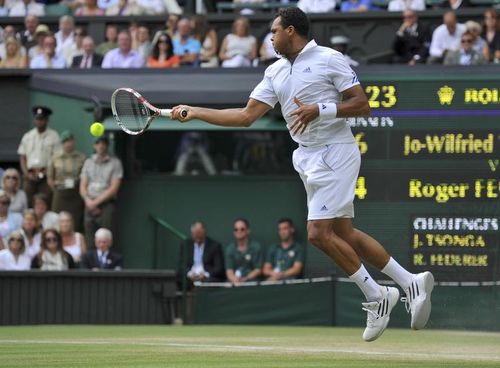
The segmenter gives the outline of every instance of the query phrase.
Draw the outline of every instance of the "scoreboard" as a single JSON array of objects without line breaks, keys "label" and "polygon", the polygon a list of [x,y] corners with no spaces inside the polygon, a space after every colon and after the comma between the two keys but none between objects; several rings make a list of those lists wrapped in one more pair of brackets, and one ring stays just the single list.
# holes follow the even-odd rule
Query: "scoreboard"
[{"label": "scoreboard", "polygon": [[[431,270],[438,280],[469,281],[488,281],[500,279],[499,255],[500,181],[500,79],[470,77],[463,75],[449,79],[422,76],[388,80],[364,79],[363,85],[372,109],[371,118],[348,118],[362,155],[362,166],[356,189],[356,210],[362,212],[372,202],[377,205],[388,223],[381,226],[381,233],[395,233],[386,240],[403,242],[409,266],[414,271]],[[363,215],[362,223],[356,223],[360,228],[373,226],[371,218]],[[402,228],[404,233],[396,235]]]}]

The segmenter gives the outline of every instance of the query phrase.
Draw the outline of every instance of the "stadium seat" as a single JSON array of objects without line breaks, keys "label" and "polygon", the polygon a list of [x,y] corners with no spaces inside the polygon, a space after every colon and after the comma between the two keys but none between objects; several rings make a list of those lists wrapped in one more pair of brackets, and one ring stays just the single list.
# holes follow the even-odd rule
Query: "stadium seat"
[{"label": "stadium seat", "polygon": [[50,4],[45,6],[45,15],[48,16],[61,16],[71,14],[71,10],[70,9],[67,5],[61,4]]},{"label": "stadium seat", "polygon": [[500,4],[500,0],[470,0],[471,5],[478,6],[483,6],[490,7],[495,5]]},{"label": "stadium seat", "polygon": [[425,0],[426,4],[426,6],[431,8],[437,6],[438,6],[447,0]]}]

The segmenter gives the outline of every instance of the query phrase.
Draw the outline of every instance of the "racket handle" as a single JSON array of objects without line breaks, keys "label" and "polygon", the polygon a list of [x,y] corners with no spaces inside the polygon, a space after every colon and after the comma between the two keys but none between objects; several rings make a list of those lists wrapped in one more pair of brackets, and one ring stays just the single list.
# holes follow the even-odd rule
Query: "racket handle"
[{"label": "racket handle", "polygon": [[[171,117],[171,115],[172,109],[160,109],[160,116]],[[187,110],[182,110],[181,113],[181,117],[185,118],[186,117],[188,113]]]}]

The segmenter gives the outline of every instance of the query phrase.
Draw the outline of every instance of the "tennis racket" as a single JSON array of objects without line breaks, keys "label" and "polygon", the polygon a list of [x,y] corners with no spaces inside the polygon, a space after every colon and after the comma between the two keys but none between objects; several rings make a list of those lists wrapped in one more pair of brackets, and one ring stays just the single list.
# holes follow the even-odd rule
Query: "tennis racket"
[{"label": "tennis racket", "polygon": [[[146,131],[154,119],[160,116],[171,118],[172,109],[159,109],[151,104],[140,94],[136,91],[130,88],[119,88],[113,92],[111,99],[111,106],[113,115],[119,127],[126,133],[132,135],[140,135]],[[187,111],[182,109],[181,114],[182,118],[187,116]]]}]

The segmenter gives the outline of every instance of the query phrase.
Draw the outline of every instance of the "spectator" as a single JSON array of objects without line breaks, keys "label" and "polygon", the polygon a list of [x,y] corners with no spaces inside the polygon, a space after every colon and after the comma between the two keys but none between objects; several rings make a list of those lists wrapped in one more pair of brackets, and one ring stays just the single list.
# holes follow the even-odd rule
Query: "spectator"
[{"label": "spectator", "polygon": [[145,10],[135,2],[131,2],[128,0],[118,0],[118,2],[113,5],[109,6],[106,10],[106,16],[132,16],[143,15],[145,12]]},{"label": "spectator", "polygon": [[82,42],[83,54],[73,57],[71,65],[72,68],[80,68],[84,69],[91,68],[98,68],[101,66],[103,59],[102,55],[95,53],[95,44],[93,38],[90,36],[85,36]]},{"label": "spectator", "polygon": [[242,218],[238,218],[234,222],[233,228],[235,241],[227,246],[225,253],[225,266],[227,279],[232,283],[237,285],[243,282],[258,280],[261,275],[262,261],[262,254],[261,247],[259,243],[249,238],[250,232],[250,227],[248,221]]},{"label": "spectator", "polygon": [[226,35],[222,43],[219,55],[219,57],[222,62],[222,67],[250,67],[252,64],[252,60],[256,59],[257,47],[257,43],[255,37],[250,34],[250,25],[247,18],[242,17],[237,19],[233,22],[232,33]]},{"label": "spectator", "polygon": [[118,0],[98,0],[97,4],[100,9],[102,9],[107,10],[109,7],[114,5],[118,3]]},{"label": "spectator", "polygon": [[27,209],[23,214],[22,226],[20,231],[24,239],[25,249],[25,254],[29,256],[31,260],[38,254],[41,248],[41,230],[36,217],[35,211],[32,209]]},{"label": "spectator", "polygon": [[106,31],[105,35],[106,41],[98,45],[96,49],[96,53],[102,55],[106,54],[108,51],[117,48],[118,46],[117,40],[118,36],[118,26],[114,24],[110,24],[106,26]]},{"label": "spectator", "polygon": [[268,250],[263,269],[263,273],[269,281],[274,281],[284,279],[291,279],[301,277],[304,265],[304,250],[302,246],[294,240],[294,235],[295,231],[292,220],[285,217],[278,222],[278,234],[280,239],[280,243],[274,245]]},{"label": "spectator", "polygon": [[205,132],[187,132],[182,135],[179,147],[179,151],[174,175],[186,175],[188,172],[188,164],[191,158],[198,157],[207,175],[216,175],[216,170],[212,160],[208,152],[209,144],[208,137]]},{"label": "spectator", "polygon": [[2,188],[5,194],[9,197],[10,201],[9,212],[13,212],[21,214],[28,208],[27,198],[26,194],[20,187],[21,180],[19,172],[14,167],[6,169],[2,178]]},{"label": "spectator", "polygon": [[0,17],[7,17],[9,13],[10,8],[6,5],[6,1],[4,0],[0,0]]},{"label": "spectator", "polygon": [[454,10],[466,8],[471,6],[471,4],[469,0],[448,0],[441,3],[440,2],[440,7],[444,8],[448,8]]},{"label": "spectator", "polygon": [[140,55],[136,51],[131,48],[131,34],[127,31],[121,31],[118,36],[118,48],[109,51],[104,57],[102,64],[102,68],[140,68],[144,65],[144,61]]},{"label": "spectator", "polygon": [[27,66],[27,59],[26,55],[23,56],[21,52],[21,46],[17,40],[13,37],[7,38],[5,43],[6,49],[6,54],[4,58],[0,62],[0,68],[9,68],[13,69],[26,68]]},{"label": "spectator", "polygon": [[21,0],[23,1],[18,1],[14,4],[10,10],[9,15],[11,17],[22,17],[32,15],[40,17],[45,15],[44,5],[37,3],[33,0]]},{"label": "spectator", "polygon": [[[3,30],[3,41],[0,45],[0,59],[5,59],[6,55],[6,41],[10,38],[14,38],[17,42],[18,38],[18,34],[17,36],[15,30],[14,26],[10,25],[6,25]],[[19,48],[19,49],[21,56],[26,56],[26,50],[20,43]]]},{"label": "spectator", "polygon": [[31,260],[24,252],[24,241],[22,235],[17,231],[12,231],[7,240],[7,248],[0,251],[0,270],[18,270],[16,271],[29,270],[30,268]]},{"label": "spectator", "polygon": [[37,56],[32,59],[30,64],[30,68],[35,69],[62,69],[66,67],[66,61],[64,57],[56,53],[57,41],[55,37],[51,35],[46,35],[43,40],[43,53]]},{"label": "spectator", "polygon": [[162,33],[157,39],[153,46],[152,52],[148,59],[147,66],[151,68],[167,68],[178,67],[180,63],[180,58],[178,55],[174,55],[173,50],[173,46],[172,41],[170,37],[167,33]]},{"label": "spectator", "polygon": [[87,246],[91,247],[93,244],[93,238],[96,231],[99,227],[113,228],[113,218],[115,210],[115,201],[121,182],[123,175],[123,170],[121,161],[108,153],[109,140],[105,135],[97,138],[94,145],[94,149],[96,153],[86,160],[80,176],[80,194],[85,203],[84,220],[84,225],[86,241]]},{"label": "spectator", "polygon": [[205,16],[201,15],[193,15],[191,18],[192,27],[193,31],[193,37],[199,41],[201,45],[200,60],[200,66],[204,68],[211,67],[217,67],[218,65],[217,51],[218,47],[218,42],[217,35],[214,29],[210,27],[208,22]]},{"label": "spectator", "polygon": [[186,277],[189,283],[188,288],[192,288],[194,282],[198,281],[217,282],[223,281],[225,277],[224,266],[224,258],[221,245],[216,241],[207,236],[206,226],[203,222],[197,221],[191,225],[191,239],[187,240],[181,244],[180,251],[178,272],[180,278]]},{"label": "spectator", "polygon": [[65,15],[59,18],[59,29],[54,35],[57,41],[56,53],[63,56],[66,52],[64,50],[73,48],[75,40],[74,37],[74,21],[73,16]]},{"label": "spectator", "polygon": [[64,250],[70,254],[75,262],[78,263],[80,262],[82,255],[86,253],[86,245],[84,236],[79,232],[75,232],[75,228],[73,220],[73,216],[69,212],[63,211],[59,213],[59,227],[63,245]]},{"label": "spectator", "polygon": [[35,32],[39,24],[39,20],[37,16],[33,15],[27,15],[24,20],[25,29],[21,34],[21,44],[26,48],[24,49],[29,50],[29,49],[36,44],[34,37]]},{"label": "spectator", "polygon": [[447,52],[443,63],[446,65],[463,65],[463,66],[484,64],[487,62],[482,53],[473,48],[474,39],[474,35],[469,31],[465,31],[462,35],[461,40],[461,46],[459,50],[451,50]]},{"label": "spectator", "polygon": [[390,0],[388,6],[388,11],[397,12],[403,12],[408,10],[411,11],[422,11],[426,10],[426,5],[425,0]]},{"label": "spectator", "polygon": [[455,12],[453,11],[449,11],[444,14],[443,19],[444,23],[439,26],[434,30],[430,47],[430,56],[428,62],[431,63],[438,63],[442,62],[447,52],[451,50],[457,50],[460,46],[461,40],[461,36],[466,30],[465,24],[457,23]]},{"label": "spectator", "polygon": [[160,15],[165,13],[165,7],[163,1],[164,0],[136,0],[137,4],[143,9],[146,14],[151,15]]},{"label": "spectator", "polygon": [[177,31],[178,27],[178,23],[180,19],[180,15],[176,13],[169,13],[166,23],[166,31],[169,35],[172,40],[178,38],[178,34]]},{"label": "spectator", "polygon": [[347,0],[342,2],[341,7],[341,12],[365,12],[371,10],[371,0]]},{"label": "spectator", "polygon": [[354,66],[354,67],[359,66],[359,62],[358,62],[353,59],[347,54],[347,49],[348,51],[350,41],[347,37],[339,35],[340,36],[335,36],[331,37],[330,42],[332,46],[333,49],[343,54],[345,58],[349,65]]},{"label": "spectator", "polygon": [[483,54],[486,61],[489,61],[490,57],[489,52],[489,48],[485,40],[481,36],[481,25],[474,21],[470,20],[465,23],[466,28],[473,36],[473,49],[478,52]]},{"label": "spectator", "polygon": [[74,32],[74,43],[64,49],[63,50],[63,55],[66,61],[66,65],[69,67],[72,65],[73,57],[83,55],[84,51],[83,50],[83,40],[87,35],[86,30],[80,26],[76,26]]},{"label": "spectator", "polygon": [[31,265],[32,269],[38,269],[48,271],[64,271],[75,268],[75,264],[71,255],[63,249],[62,240],[61,236],[57,230],[53,229],[45,229],[42,234],[41,250],[33,259]]},{"label": "spectator", "polygon": [[53,192],[52,205],[52,209],[56,212],[66,211],[71,213],[72,217],[75,221],[75,227],[78,231],[82,231],[84,205],[79,193],[80,174],[86,158],[84,154],[75,150],[75,141],[71,131],[64,131],[61,133],[62,151],[54,154],[47,170],[47,181]]},{"label": "spectator", "polygon": [[2,190],[0,190],[0,249],[3,249],[9,234],[13,231],[19,230],[21,228],[22,220],[22,216],[18,213],[13,212],[9,212],[10,199],[8,195]]},{"label": "spectator", "polygon": [[336,0],[299,0],[296,6],[306,13],[327,13],[335,11],[336,4]]},{"label": "spectator", "polygon": [[105,10],[98,7],[97,2],[97,0],[85,0],[84,6],[78,8],[74,13],[75,16],[101,16],[105,15]]},{"label": "spectator", "polygon": [[17,152],[20,156],[20,167],[22,171],[24,179],[23,181],[24,189],[28,198],[28,206],[32,207],[33,203],[32,198],[35,193],[45,193],[51,197],[51,190],[46,179],[46,169],[48,166],[50,158],[60,149],[60,139],[58,133],[47,127],[50,115],[52,114],[52,110],[48,107],[39,105],[33,107],[34,121],[35,127],[23,135],[22,139]]},{"label": "spectator", "polygon": [[82,256],[81,263],[82,268],[97,270],[121,270],[123,267],[123,259],[121,255],[111,250],[112,242],[112,232],[105,228],[99,228],[95,234],[95,241],[96,249],[93,249]]},{"label": "spectator", "polygon": [[33,199],[35,215],[37,216],[37,220],[40,225],[43,229],[54,229],[59,230],[59,215],[54,212],[49,210],[49,200],[46,194],[42,193],[39,193],[34,195]]},{"label": "spectator", "polygon": [[181,59],[181,66],[199,66],[199,58],[201,50],[201,45],[199,41],[192,37],[191,30],[191,22],[186,18],[182,18],[178,23],[178,37],[173,39],[174,54],[178,55]]},{"label": "spectator", "polygon": [[272,34],[270,31],[265,37],[260,48],[259,53],[260,57],[259,62],[261,65],[268,66],[278,60],[280,56],[277,54],[275,50],[271,40],[272,38]]},{"label": "spectator", "polygon": [[40,55],[44,55],[44,41],[45,37],[51,34],[49,29],[47,25],[42,24],[37,26],[36,30],[33,36],[35,43],[28,51],[29,60],[33,60],[35,58]]},{"label": "spectator", "polygon": [[[233,0],[233,3],[238,4],[262,4],[266,1],[264,0]],[[253,9],[249,8],[241,8],[240,13],[242,15],[250,15],[255,13],[255,11]]]},{"label": "spectator", "polygon": [[497,13],[495,9],[491,8],[484,11],[484,22],[483,31],[481,36],[487,43],[489,50],[489,62],[493,61],[495,58],[495,54],[498,53],[497,58],[500,58],[500,33],[498,29]]},{"label": "spectator", "polygon": [[143,60],[147,60],[149,56],[151,50],[151,46],[149,30],[145,25],[142,24],[137,27],[137,31],[135,37],[133,41],[133,47],[143,59]]},{"label": "spectator", "polygon": [[405,63],[409,65],[414,65],[418,63],[425,63],[429,53],[429,48],[431,41],[431,34],[429,28],[418,21],[418,18],[416,12],[412,10],[405,10],[403,13],[403,22],[397,31],[395,40],[393,44],[394,56],[394,63]]}]

